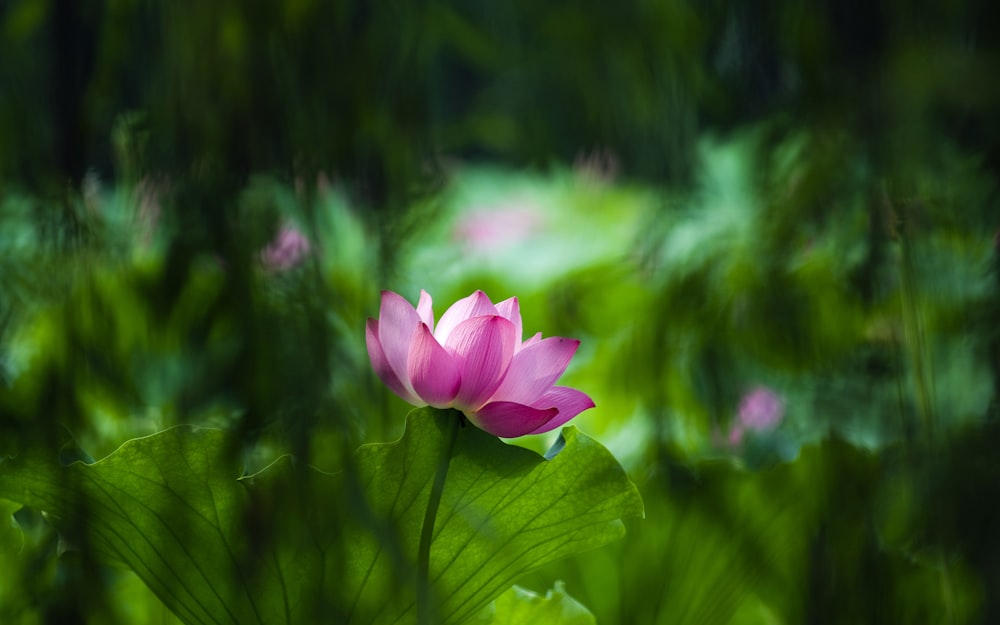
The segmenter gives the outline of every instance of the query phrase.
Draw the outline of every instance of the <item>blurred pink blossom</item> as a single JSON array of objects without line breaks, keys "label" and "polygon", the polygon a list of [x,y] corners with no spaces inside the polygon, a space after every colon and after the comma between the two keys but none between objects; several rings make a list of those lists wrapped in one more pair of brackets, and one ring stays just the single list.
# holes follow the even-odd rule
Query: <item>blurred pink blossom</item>
[{"label": "blurred pink blossom", "polygon": [[522,341],[522,320],[517,299],[512,297],[494,305],[485,293],[478,291],[452,305],[435,324],[431,296],[423,290],[416,308],[395,292],[383,291],[379,319],[367,319],[366,344],[372,365],[379,378],[397,395],[412,405],[459,409],[476,426],[496,436],[511,437],[548,432],[595,405],[590,397],[576,389],[554,385],[567,367],[579,344],[578,340],[556,337],[542,338],[541,333]]},{"label": "blurred pink blossom", "polygon": [[299,264],[309,252],[311,248],[309,241],[299,230],[292,226],[284,226],[279,231],[272,242],[261,252],[261,259],[264,267],[270,271],[285,271]]},{"label": "blurred pink blossom", "polygon": [[744,427],[740,424],[734,424],[730,430],[727,439],[729,446],[736,447],[742,443],[745,432]]},{"label": "blurred pink blossom", "polygon": [[746,427],[755,430],[768,429],[777,425],[784,416],[784,402],[778,395],[766,387],[758,386],[743,397],[739,406],[738,417],[741,424]]},{"label": "blurred pink blossom", "polygon": [[730,446],[737,446],[741,444],[747,430],[756,431],[768,430],[779,424],[784,415],[784,402],[778,395],[771,390],[763,386],[758,386],[745,395],[740,402],[737,415],[737,422],[733,424],[728,435],[728,442]]},{"label": "blurred pink blossom", "polygon": [[525,240],[538,232],[544,225],[538,210],[529,203],[521,204],[515,203],[510,205],[504,205],[473,210],[461,216],[454,229],[454,237],[472,251],[487,252],[500,251]]}]

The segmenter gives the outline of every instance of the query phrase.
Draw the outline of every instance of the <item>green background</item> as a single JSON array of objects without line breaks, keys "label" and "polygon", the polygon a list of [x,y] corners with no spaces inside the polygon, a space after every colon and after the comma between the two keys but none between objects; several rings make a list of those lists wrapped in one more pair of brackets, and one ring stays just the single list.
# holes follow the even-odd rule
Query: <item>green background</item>
[{"label": "green background", "polygon": [[[377,315],[380,289],[393,289],[414,303],[422,288],[433,294],[436,313],[478,288],[496,301],[518,295],[527,333],[575,337],[583,342],[563,381],[590,394],[598,405],[572,423],[611,449],[643,495],[646,519],[628,519],[623,540],[541,568],[518,583],[542,594],[558,581],[602,623],[991,623],[1000,621],[999,460],[1000,320],[998,173],[1000,169],[1000,14],[990,2],[420,2],[11,0],[0,5],[0,458],[40,450],[65,460],[105,457],[129,439],[183,423],[227,428],[241,441],[232,458],[250,475],[284,452],[324,471],[337,471],[358,445],[398,439],[407,410],[372,374],[364,344],[364,319]],[[38,510],[0,502],[0,621],[17,623],[162,623],[172,618],[131,574],[95,562],[86,544],[61,539]],[[761,385],[782,397],[781,424],[729,443],[742,396]],[[261,253],[283,227],[294,227],[310,242],[310,252],[288,269],[267,268]],[[549,447],[553,435],[516,441],[538,451]]]}]

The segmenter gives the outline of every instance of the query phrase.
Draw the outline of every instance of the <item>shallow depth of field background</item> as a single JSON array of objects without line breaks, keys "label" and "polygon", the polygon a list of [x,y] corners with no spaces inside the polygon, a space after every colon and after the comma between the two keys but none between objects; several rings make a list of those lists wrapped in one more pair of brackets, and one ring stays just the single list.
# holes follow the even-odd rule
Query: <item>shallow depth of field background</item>
[{"label": "shallow depth of field background", "polygon": [[[518,296],[527,333],[576,337],[583,342],[563,381],[590,394],[598,405],[573,422],[613,451],[643,495],[647,512],[622,541],[535,572],[520,584],[544,592],[556,579],[602,623],[1000,623],[1000,259],[1000,14],[990,2],[522,2],[382,3],[297,1],[174,3],[136,0],[11,0],[0,5],[0,457],[43,446],[84,458],[102,458],[127,440],[185,422],[240,431],[248,473],[287,452],[330,472],[358,445],[398,438],[407,409],[371,372],[364,344],[364,319],[377,315],[380,289],[392,289],[415,303],[421,288],[433,294],[436,312],[478,288],[495,300]],[[0,614],[11,623],[175,623],[130,573],[94,565],[83,546],[60,540],[39,513],[0,501],[0,544],[23,541],[0,555]],[[778,401],[766,425],[740,420],[740,403],[756,391]],[[555,435],[516,441],[544,451]]]}]

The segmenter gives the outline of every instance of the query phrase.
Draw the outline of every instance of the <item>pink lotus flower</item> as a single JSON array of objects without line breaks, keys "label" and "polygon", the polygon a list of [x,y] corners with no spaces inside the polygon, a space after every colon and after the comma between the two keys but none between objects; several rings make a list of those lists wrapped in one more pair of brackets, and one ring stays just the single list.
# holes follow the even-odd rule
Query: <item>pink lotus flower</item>
[{"label": "pink lotus flower", "polygon": [[401,398],[413,405],[459,409],[474,425],[496,436],[511,437],[547,432],[562,425],[594,404],[590,397],[575,389],[553,385],[566,369],[579,344],[578,340],[555,337],[542,339],[541,332],[522,342],[522,322],[517,299],[511,298],[494,305],[485,293],[478,291],[452,305],[434,325],[431,295],[422,290],[416,309],[397,293],[383,290],[379,320],[367,319],[366,340],[371,363],[380,379]]}]

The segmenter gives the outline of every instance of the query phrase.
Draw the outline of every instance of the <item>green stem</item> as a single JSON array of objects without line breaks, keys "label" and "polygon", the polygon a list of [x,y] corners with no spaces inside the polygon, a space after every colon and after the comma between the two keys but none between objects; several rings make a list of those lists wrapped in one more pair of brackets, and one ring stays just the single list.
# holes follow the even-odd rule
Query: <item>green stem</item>
[{"label": "green stem", "polygon": [[431,585],[429,575],[430,550],[437,513],[440,503],[460,422],[465,417],[456,411],[448,410],[445,434],[447,440],[439,459],[424,518],[418,551],[417,564],[417,616],[419,625],[430,625],[436,621],[432,617]]}]

